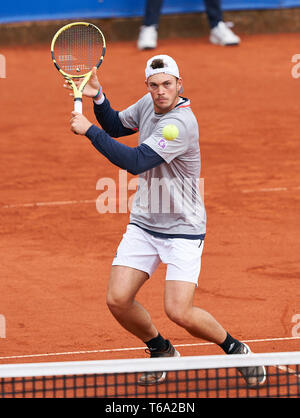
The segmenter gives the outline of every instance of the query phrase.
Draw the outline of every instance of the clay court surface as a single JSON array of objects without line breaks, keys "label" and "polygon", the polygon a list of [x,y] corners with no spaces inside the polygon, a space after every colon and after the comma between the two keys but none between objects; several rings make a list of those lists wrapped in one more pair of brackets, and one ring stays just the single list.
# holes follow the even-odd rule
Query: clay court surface
[{"label": "clay court surface", "polygon": [[[207,38],[162,40],[155,52],[138,52],[135,43],[110,43],[99,75],[113,108],[121,110],[136,101],[145,93],[144,70],[146,60],[156,53],[166,53],[177,59],[184,81],[184,95],[190,99],[199,123],[206,208],[208,217],[207,234],[195,303],[213,314],[232,335],[242,340],[256,340],[249,344],[255,352],[298,351],[296,315],[300,313],[299,299],[300,254],[300,186],[299,101],[300,81],[291,77],[292,57],[299,52],[299,34],[244,36],[240,47],[224,48],[210,45]],[[73,103],[50,59],[49,45],[17,48],[2,48],[0,52],[7,59],[7,79],[0,79],[1,166],[0,230],[1,264],[0,314],[6,318],[6,338],[0,338],[0,363],[108,359],[144,357],[143,344],[120,327],[106,308],[105,295],[111,263],[129,218],[129,213],[97,213],[95,201],[102,192],[96,189],[97,180],[104,177],[115,179],[118,185],[119,170],[94,149],[87,138],[75,135],[68,129]],[[138,298],[150,311],[157,327],[185,355],[223,354],[219,348],[192,337],[185,331],[168,320],[163,311],[163,290],[165,266],[161,266],[142,290]],[[95,122],[91,102],[84,100],[84,113]],[[127,145],[136,146],[138,137],[134,135],[123,139]]]}]

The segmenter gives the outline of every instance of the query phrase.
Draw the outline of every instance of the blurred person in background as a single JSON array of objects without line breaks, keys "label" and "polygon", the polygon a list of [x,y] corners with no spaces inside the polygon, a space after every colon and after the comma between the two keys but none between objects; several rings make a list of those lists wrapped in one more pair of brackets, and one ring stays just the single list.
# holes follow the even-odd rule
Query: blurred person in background
[{"label": "blurred person in background", "polygon": [[[221,7],[221,0],[204,0],[205,7],[210,29],[210,34],[209,38],[210,42],[216,45],[228,46],[239,45],[240,43],[240,39],[230,28],[232,25],[223,21],[223,15]],[[137,44],[138,50],[153,49],[157,47],[158,30],[160,15],[163,3],[163,0],[146,0],[145,15],[144,14],[143,24],[140,29]]]}]

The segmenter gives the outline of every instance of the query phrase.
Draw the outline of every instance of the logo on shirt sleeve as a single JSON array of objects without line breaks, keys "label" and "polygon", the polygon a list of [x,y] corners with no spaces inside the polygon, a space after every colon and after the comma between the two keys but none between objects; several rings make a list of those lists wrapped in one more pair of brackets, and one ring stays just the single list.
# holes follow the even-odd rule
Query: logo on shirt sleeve
[{"label": "logo on shirt sleeve", "polygon": [[160,147],[161,149],[165,149],[167,146],[167,142],[166,140],[162,138],[162,139],[159,140],[157,144],[159,148]]}]

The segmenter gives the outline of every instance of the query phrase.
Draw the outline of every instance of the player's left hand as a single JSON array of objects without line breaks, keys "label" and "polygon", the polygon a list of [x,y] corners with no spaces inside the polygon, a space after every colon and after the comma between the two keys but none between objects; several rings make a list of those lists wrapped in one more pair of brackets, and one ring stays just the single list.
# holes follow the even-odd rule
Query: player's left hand
[{"label": "player's left hand", "polygon": [[70,125],[71,131],[76,133],[77,134],[84,135],[87,131],[92,125],[92,124],[85,116],[80,113],[73,111],[72,113],[72,117],[70,123]]},{"label": "player's left hand", "polygon": [[[93,67],[91,76],[84,88],[82,94],[87,97],[94,98],[97,94],[101,88],[101,86],[97,76],[97,68]],[[66,78],[63,87],[71,91],[69,95],[74,97],[74,93],[72,88],[69,82],[68,82]],[[73,80],[77,88],[79,88],[83,81],[83,79],[84,78],[74,79]],[[100,97],[97,98],[100,99]]]}]

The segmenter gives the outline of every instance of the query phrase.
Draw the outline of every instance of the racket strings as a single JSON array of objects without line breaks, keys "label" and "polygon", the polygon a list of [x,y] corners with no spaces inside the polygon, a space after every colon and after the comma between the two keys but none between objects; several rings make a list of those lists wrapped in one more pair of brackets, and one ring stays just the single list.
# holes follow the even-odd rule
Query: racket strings
[{"label": "racket strings", "polygon": [[101,35],[97,29],[91,25],[87,26],[81,25],[76,25],[68,28],[59,35],[55,43],[54,53],[57,63],[63,71],[71,75],[82,76],[96,66],[101,58],[103,47],[103,40]]}]

